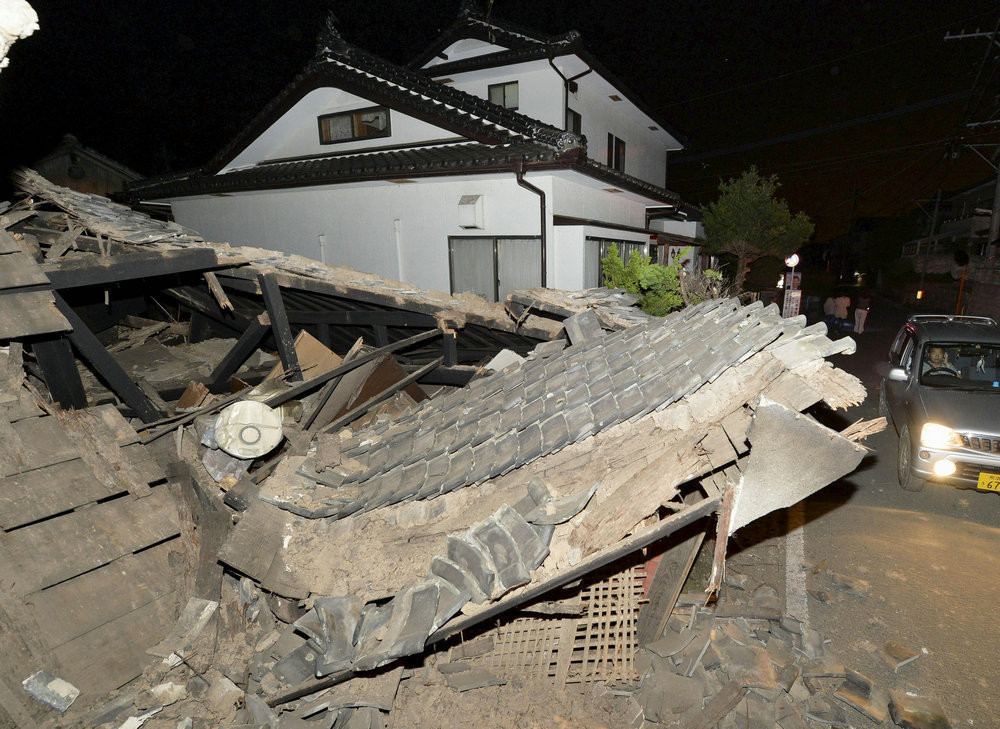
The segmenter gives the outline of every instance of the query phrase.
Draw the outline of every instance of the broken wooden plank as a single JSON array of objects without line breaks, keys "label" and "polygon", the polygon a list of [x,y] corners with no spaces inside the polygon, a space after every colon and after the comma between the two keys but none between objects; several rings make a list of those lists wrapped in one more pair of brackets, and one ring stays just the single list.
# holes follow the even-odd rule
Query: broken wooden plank
[{"label": "broken wooden plank", "polygon": [[639,645],[647,645],[657,640],[662,634],[671,614],[704,539],[706,527],[704,523],[697,523],[671,537],[671,545],[660,557],[653,574],[647,594],[648,602],[641,608],[637,619],[636,640]]},{"label": "broken wooden plank", "polygon": [[0,529],[7,530],[67,511],[112,495],[114,491],[96,477],[83,461],[76,459],[0,479]]},{"label": "broken wooden plank", "polygon": [[125,555],[177,535],[179,531],[176,509],[167,488],[160,487],[153,489],[149,497],[142,499],[123,497],[0,535],[0,561],[3,565],[2,573],[9,578],[14,593],[24,595],[69,579]]},{"label": "broken wooden plank", "polygon": [[230,312],[234,312],[234,307],[218,280],[214,272],[210,271],[205,271],[202,275],[205,280],[209,290],[222,310]]},{"label": "broken wooden plank", "polygon": [[178,547],[175,543],[167,542],[135,554],[130,554],[92,571],[28,596],[41,639],[50,650],[137,609],[175,590],[169,554]]},{"label": "broken wooden plank", "polygon": [[218,559],[260,583],[264,579],[278,550],[281,546],[286,524],[296,517],[290,513],[282,510],[275,506],[257,500],[243,513],[239,522],[233,527],[218,553]]},{"label": "broken wooden plank", "polygon": [[37,335],[69,331],[72,327],[65,316],[58,311],[55,305],[52,291],[29,291],[27,292],[6,292],[0,295],[0,339],[11,339]]},{"label": "broken wooden plank", "polygon": [[438,358],[403,378],[393,383],[334,420],[324,428],[322,432],[329,432],[350,422],[369,410],[370,408],[386,399],[396,392],[406,388],[420,379],[423,375],[441,365],[443,357]]},{"label": "broken wooden plank", "polygon": [[102,420],[87,411],[62,412],[56,415],[64,431],[76,446],[82,460],[88,465],[95,476],[104,483],[111,493],[128,492],[137,497],[147,496],[150,492],[147,479],[142,474],[123,453],[121,447],[116,443],[113,432],[106,428]]},{"label": "broken wooden plank", "polygon": [[152,641],[167,634],[176,619],[178,610],[176,593],[168,593],[119,618],[92,630],[58,647],[52,652],[62,666],[62,677],[74,684],[83,693],[100,695],[117,688],[138,676],[154,659],[145,653],[145,646],[135,639],[136,635],[148,636]]},{"label": "broken wooden plank", "polygon": [[47,286],[49,282],[37,263],[25,253],[19,251],[0,255],[0,289],[12,289],[21,287],[41,285]]},{"label": "broken wooden plank", "polygon": [[81,232],[83,232],[83,228],[74,224],[69,221],[67,230],[59,235],[59,236],[49,247],[45,254],[46,261],[57,259],[65,253],[71,248],[75,248],[76,239]]}]

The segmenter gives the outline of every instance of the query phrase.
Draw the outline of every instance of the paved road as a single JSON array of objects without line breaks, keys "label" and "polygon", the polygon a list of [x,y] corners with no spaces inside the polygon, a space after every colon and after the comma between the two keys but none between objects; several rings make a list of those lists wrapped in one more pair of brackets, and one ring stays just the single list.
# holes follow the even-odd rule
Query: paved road
[{"label": "paved road", "polygon": [[[1000,610],[1000,496],[930,484],[920,493],[901,490],[895,476],[896,435],[891,426],[865,443],[876,451],[852,474],[815,495],[798,512],[790,510],[789,517],[806,516],[799,546],[795,533],[785,539],[788,562],[788,602],[793,605],[802,585],[801,570],[794,560],[801,554],[806,565],[824,564],[816,575],[806,571],[805,588],[826,591],[832,599],[829,605],[810,597],[805,599],[811,625],[824,633],[840,660],[888,688],[901,688],[936,696],[942,703],[953,726],[1000,727],[1000,684],[994,667],[1000,651],[1000,631],[996,617]],[[876,302],[869,331],[859,337],[857,354],[833,357],[834,364],[861,378],[870,394],[865,402],[843,415],[844,422],[877,417],[877,377],[873,371],[907,313],[884,302]],[[920,657],[894,673],[876,658],[879,649],[889,640],[921,653]],[[859,597],[833,588],[833,573],[867,582],[867,597]],[[858,721],[853,726],[877,726]]]}]

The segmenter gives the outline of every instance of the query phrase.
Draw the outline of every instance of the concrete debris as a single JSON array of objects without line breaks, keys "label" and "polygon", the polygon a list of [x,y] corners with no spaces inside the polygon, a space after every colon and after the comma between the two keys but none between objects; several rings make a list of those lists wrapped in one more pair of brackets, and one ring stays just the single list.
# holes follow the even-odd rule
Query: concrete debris
[{"label": "concrete debris", "polygon": [[884,644],[881,649],[877,654],[878,658],[887,666],[897,673],[900,668],[910,663],[920,657],[921,653],[902,646],[897,643],[891,641]]},{"label": "concrete debris", "polygon": [[951,729],[951,725],[944,712],[938,700],[932,697],[918,695],[907,692],[893,690],[891,694],[889,709],[892,720],[896,725],[905,729]]},{"label": "concrete debris", "polygon": [[33,698],[49,706],[60,713],[65,713],[77,698],[80,693],[79,689],[63,679],[56,677],[44,670],[40,670],[22,681],[22,688]]},{"label": "concrete debris", "polygon": [[506,680],[500,678],[485,669],[470,668],[470,669],[458,672],[447,674],[447,685],[454,690],[461,692],[482,688],[489,686],[502,685],[507,684]]}]

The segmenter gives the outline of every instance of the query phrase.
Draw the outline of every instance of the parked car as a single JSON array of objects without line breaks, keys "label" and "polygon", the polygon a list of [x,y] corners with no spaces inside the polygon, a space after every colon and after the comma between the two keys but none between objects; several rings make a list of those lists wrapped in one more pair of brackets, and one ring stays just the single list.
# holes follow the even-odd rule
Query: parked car
[{"label": "parked car", "polygon": [[877,368],[882,378],[879,399],[880,414],[890,420],[898,434],[897,473],[900,485],[907,490],[920,491],[928,480],[1000,494],[1000,326],[993,318],[951,315],[912,315],[891,344],[888,361]]}]

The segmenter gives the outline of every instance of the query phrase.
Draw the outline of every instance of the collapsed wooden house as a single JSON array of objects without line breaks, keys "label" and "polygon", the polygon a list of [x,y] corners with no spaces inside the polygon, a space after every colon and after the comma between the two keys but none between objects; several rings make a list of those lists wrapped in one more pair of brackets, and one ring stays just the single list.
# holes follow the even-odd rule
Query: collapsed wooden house
[{"label": "collapsed wooden house", "polygon": [[[857,441],[878,424],[858,424],[838,434],[802,411],[821,403],[844,409],[865,397],[860,382],[824,360],[854,345],[765,306],[710,300],[659,319],[643,316],[621,292],[517,292],[504,307],[467,296],[449,296],[283,254],[204,243],[196,234],[105,200],[59,188],[28,171],[20,177],[26,197],[0,215],[0,297],[0,403],[5,446],[0,463],[0,725],[117,725],[155,709],[175,725],[189,717],[277,726],[384,726],[405,668],[436,650],[474,659],[453,680],[470,689],[509,669],[566,682],[637,681],[636,648],[660,640],[705,534],[716,537],[712,589],[719,589],[728,536],[766,513],[790,505],[854,469],[866,451]],[[496,652],[461,648],[504,616],[524,614],[491,639]],[[648,593],[640,583],[652,552],[664,554]]]}]

